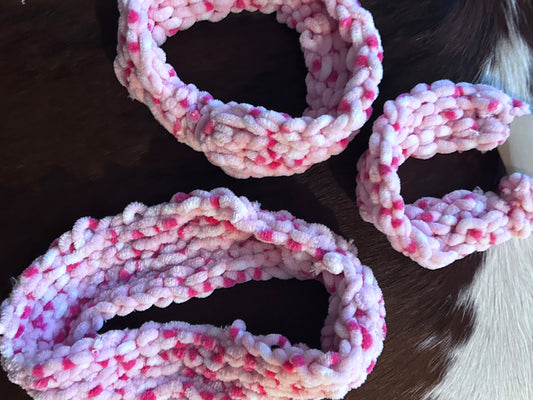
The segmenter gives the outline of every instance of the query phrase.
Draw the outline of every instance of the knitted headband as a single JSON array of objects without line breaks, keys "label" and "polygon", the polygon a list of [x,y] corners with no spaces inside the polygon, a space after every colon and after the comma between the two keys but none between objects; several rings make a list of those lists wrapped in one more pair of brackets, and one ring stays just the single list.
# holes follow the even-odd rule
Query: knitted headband
[{"label": "knitted headband", "polygon": [[363,219],[374,224],[380,231],[386,234],[393,247],[427,268],[434,269],[443,267],[473,252],[487,249],[490,245],[502,243],[514,236],[523,237],[530,236],[533,218],[533,181],[531,177],[517,173],[504,177],[500,183],[500,196],[491,192],[460,190],[448,194],[441,199],[426,197],[406,206],[400,193],[401,185],[397,170],[409,157],[427,159],[438,153],[460,152],[475,149],[486,151],[496,148],[506,140],[509,134],[509,125],[514,118],[529,113],[528,106],[490,86],[461,83],[456,85],[449,81],[438,81],[431,85],[419,84],[408,94],[400,95],[395,101],[387,101],[384,106],[384,114],[375,121],[368,150],[358,162],[357,189],[358,204]]},{"label": "knitted headband", "polygon": [[[377,95],[377,86],[382,78],[382,50],[379,36],[370,13],[361,7],[357,1],[282,0],[253,0],[184,2],[176,0],[151,1],[131,0],[119,0],[119,41],[115,69],[118,78],[133,98],[147,105],[157,120],[180,141],[199,151],[204,152],[211,163],[221,167],[227,174],[239,178],[287,175],[303,172],[313,165],[341,152],[371,115],[371,105]],[[298,31],[308,73],[306,78],[308,107],[301,117],[293,118],[286,114],[251,105],[232,102],[226,103],[213,99],[210,94],[180,80],[160,47],[168,37],[203,20],[215,22],[225,18],[230,12],[237,13],[244,10],[276,13],[278,21]]]},{"label": "knitted headband", "polygon": [[[119,215],[98,220],[87,218],[78,220],[71,231],[64,234],[22,274],[11,295],[2,305],[0,325],[2,360],[10,379],[24,388],[36,399],[137,399],[141,400],[188,399],[283,399],[340,398],[363,383],[381,351],[385,335],[384,306],[381,292],[370,269],[360,264],[354,247],[322,225],[305,223],[285,211],[269,212],[226,189],[175,194],[171,202],[149,208],[139,203],[132,203]],[[308,348],[305,344],[292,344],[280,334],[256,336],[246,331],[244,323],[239,321],[224,329],[208,325],[191,325],[184,322],[146,323],[139,328],[98,333],[106,320],[155,306],[162,307],[209,295],[215,290],[251,280],[267,280],[273,278],[319,279],[330,293],[329,310],[322,333],[322,350]]]}]

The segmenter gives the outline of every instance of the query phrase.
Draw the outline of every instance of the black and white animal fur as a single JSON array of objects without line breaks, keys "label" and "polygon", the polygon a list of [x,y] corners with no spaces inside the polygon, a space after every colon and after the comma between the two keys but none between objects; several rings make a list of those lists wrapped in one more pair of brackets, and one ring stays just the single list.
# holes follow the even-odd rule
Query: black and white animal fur
[{"label": "black and white animal fur", "polygon": [[[533,238],[512,240],[502,245],[491,248],[484,254],[483,263],[470,286],[461,294],[458,305],[471,308],[475,316],[471,335],[467,341],[453,350],[449,366],[439,384],[426,394],[425,399],[445,400],[470,399],[533,399]],[[496,41],[493,49],[483,64],[479,76],[480,81],[500,88],[512,95],[532,104],[531,78],[533,70],[533,52],[523,31],[528,22],[525,7],[532,5],[516,0],[498,2],[505,19],[505,24]]]},{"label": "black and white animal fur", "polygon": [[[464,326],[459,340],[454,340],[440,332],[426,334],[418,332],[418,353],[412,356],[413,371],[421,371],[413,367],[427,354],[437,362],[433,363],[436,371],[432,382],[423,381],[423,376],[415,390],[404,391],[400,399],[449,400],[533,400],[533,239],[516,239],[486,251],[473,277],[451,300],[454,304],[448,314],[451,319],[454,313],[459,314]],[[407,91],[421,79],[450,79],[454,81],[482,82],[496,86],[513,96],[533,105],[533,30],[527,24],[533,20],[533,0],[400,0],[393,2],[382,0],[370,0],[365,2],[373,13],[385,47],[385,82],[395,95]],[[392,379],[402,372],[391,372]],[[433,362],[427,362],[429,372]]]}]

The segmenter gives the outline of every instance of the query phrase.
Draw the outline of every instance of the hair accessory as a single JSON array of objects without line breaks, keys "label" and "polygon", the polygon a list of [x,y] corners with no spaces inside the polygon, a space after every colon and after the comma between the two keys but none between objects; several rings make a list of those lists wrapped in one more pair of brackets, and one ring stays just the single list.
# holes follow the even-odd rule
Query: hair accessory
[{"label": "hair accessory", "polygon": [[490,245],[502,243],[514,236],[523,237],[530,235],[533,218],[533,180],[526,175],[515,174],[502,178],[500,185],[500,196],[491,192],[460,190],[449,193],[441,199],[426,197],[406,206],[400,193],[401,185],[397,170],[409,157],[428,159],[438,153],[460,152],[475,149],[486,151],[496,148],[506,140],[509,134],[509,124],[517,117],[529,113],[529,107],[520,101],[512,99],[502,92],[490,86],[464,83],[455,84],[446,80],[436,82],[431,85],[421,84],[414,87],[409,94],[400,95],[396,100],[385,102],[384,114],[375,121],[368,150],[358,162],[357,189],[358,204],[363,219],[374,224],[380,231],[386,234],[393,247],[425,267],[432,269],[441,268],[473,252],[487,249]]},{"label": "hair accessory", "polygon": [[[253,0],[184,2],[176,0],[153,1],[119,0],[119,41],[115,69],[118,78],[133,98],[147,105],[157,120],[180,141],[205,154],[210,162],[220,167],[229,175],[240,178],[287,175],[303,172],[313,165],[343,151],[349,142],[371,115],[371,105],[378,93],[378,84],[382,78],[382,49],[379,35],[370,13],[356,1],[307,1]],[[219,21],[231,13],[238,13],[244,10],[261,12],[267,14],[276,12],[278,21],[298,31],[308,73],[306,78],[308,107],[301,117],[293,118],[289,115],[248,104],[215,100],[210,94],[180,80],[172,66],[166,63],[166,55],[160,47],[168,37],[188,28],[198,21]]]},{"label": "hair accessory", "polygon": [[[363,383],[381,351],[385,333],[383,297],[372,272],[356,258],[356,248],[321,224],[307,224],[285,211],[269,212],[226,189],[216,189],[210,192],[195,191],[190,194],[177,193],[171,202],[151,207],[132,202],[120,215],[97,220],[86,217],[77,221],[72,230],[62,235],[48,251],[23,272],[10,297],[2,304],[0,325],[2,362],[10,379],[39,399],[124,399],[159,400],[180,398],[193,399],[283,399],[340,398]],[[239,319],[226,328],[177,322],[163,323],[147,322],[138,329],[114,330],[98,334],[106,320],[155,306],[164,307],[196,297],[208,297],[214,290],[253,280],[268,280],[272,278],[319,279],[330,293],[329,310],[322,333],[322,350],[312,349],[303,344],[292,344],[280,334],[252,335]]]}]

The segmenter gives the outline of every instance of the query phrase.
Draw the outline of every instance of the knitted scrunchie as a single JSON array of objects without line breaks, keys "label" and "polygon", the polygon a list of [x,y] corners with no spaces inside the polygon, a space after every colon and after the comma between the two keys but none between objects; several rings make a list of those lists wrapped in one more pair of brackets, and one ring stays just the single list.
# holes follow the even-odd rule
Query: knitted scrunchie
[{"label": "knitted scrunchie", "polygon": [[384,114],[375,121],[368,150],[358,162],[357,189],[358,204],[363,219],[374,224],[380,231],[386,234],[393,247],[425,267],[432,269],[443,267],[473,252],[487,249],[490,245],[502,243],[514,236],[523,237],[530,235],[533,218],[533,181],[531,177],[518,173],[502,178],[500,185],[500,196],[491,192],[458,190],[448,194],[441,199],[427,197],[417,200],[414,204],[406,205],[400,193],[401,185],[397,170],[409,157],[427,159],[438,153],[460,152],[475,149],[482,151],[494,149],[506,140],[509,134],[509,125],[514,118],[529,113],[528,106],[490,86],[461,83],[456,85],[449,81],[438,81],[431,85],[419,84],[408,94],[400,95],[396,100],[385,102]]},{"label": "knitted scrunchie", "polygon": [[[199,151],[204,152],[211,163],[221,167],[227,174],[240,178],[287,175],[303,172],[313,165],[341,152],[369,118],[382,76],[382,50],[379,36],[370,13],[353,0],[324,1],[320,0],[214,0],[193,2],[173,0],[118,0],[120,13],[118,55],[115,61],[115,71],[120,82],[127,87],[132,97],[148,106],[158,121],[180,141]],[[188,28],[196,22],[205,20],[216,22],[230,14],[244,11],[276,12],[278,21],[300,32],[300,43],[309,72],[306,79],[308,107],[301,117],[293,118],[286,114],[251,105],[232,102],[226,103],[213,99],[210,94],[180,80],[160,47],[168,37]]]},{"label": "knitted scrunchie", "polygon": [[[87,218],[78,220],[71,231],[64,234],[22,274],[11,295],[3,304],[0,324],[2,360],[10,379],[24,388],[36,399],[58,400],[79,399],[125,399],[158,400],[182,398],[191,399],[283,399],[340,398],[363,383],[381,351],[385,335],[384,306],[381,292],[370,269],[359,262],[354,247],[322,225],[305,223],[285,211],[269,212],[226,189],[175,194],[171,202],[149,208],[139,203],[132,203],[119,215],[98,220]],[[177,322],[163,323],[147,322],[138,329],[115,330],[98,334],[106,320],[155,306],[162,307],[209,295],[215,290],[251,280],[267,280],[273,278],[319,279],[330,293],[329,310],[322,333],[322,350],[312,349],[303,344],[293,345],[280,334],[256,336],[246,331],[244,322],[238,321],[226,328]]]}]

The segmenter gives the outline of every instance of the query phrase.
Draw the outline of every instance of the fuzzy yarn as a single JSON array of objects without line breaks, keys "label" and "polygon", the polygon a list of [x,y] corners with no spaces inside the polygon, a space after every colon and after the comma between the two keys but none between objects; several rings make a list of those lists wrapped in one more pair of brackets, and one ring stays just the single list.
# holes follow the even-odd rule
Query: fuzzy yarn
[{"label": "fuzzy yarn", "polygon": [[[118,399],[161,400],[181,398],[198,400],[233,399],[290,399],[341,398],[351,389],[363,384],[381,351],[385,333],[383,297],[372,272],[357,259],[354,247],[322,225],[305,223],[285,211],[269,212],[226,189],[209,191],[195,191],[190,194],[177,193],[170,202],[151,207],[133,202],[119,215],[102,219],[83,218],[57,240],[48,251],[23,272],[11,295],[2,305],[0,325],[2,361],[10,379],[24,388],[34,399],[59,400],[84,399]],[[163,323],[147,322],[138,329],[114,330],[98,334],[106,320],[155,306],[165,307],[173,302],[180,303],[192,298],[209,296],[214,290],[253,280],[273,279],[319,279],[330,293],[329,312],[322,330],[322,350],[312,349],[304,344],[292,344],[280,334],[252,335],[240,320],[225,328],[176,322]]]},{"label": "fuzzy yarn", "polygon": [[407,94],[400,95],[396,100],[385,102],[384,113],[375,122],[369,144],[369,150],[359,159],[356,191],[361,215],[364,220],[372,223],[385,234],[395,249],[427,268],[434,269],[443,267],[475,251],[481,251],[515,237],[525,237],[530,235],[533,218],[533,181],[531,177],[517,173],[504,177],[500,183],[500,196],[491,192],[460,190],[454,191],[441,198],[425,197],[405,206],[401,193],[401,185],[397,170],[409,157],[428,159],[438,153],[444,154],[474,149],[488,151],[502,144],[509,136],[509,125],[515,117],[529,114],[529,106],[519,101],[511,98],[499,90],[488,85],[457,84],[443,79],[430,85],[418,84]]},{"label": "fuzzy yarn", "polygon": [[[309,167],[343,151],[351,140],[371,115],[371,105],[377,96],[379,83],[383,75],[381,42],[371,14],[356,1],[350,0],[325,1],[317,0],[215,0],[193,2],[173,0],[154,1],[130,0],[119,0],[119,41],[114,65],[117,78],[128,90],[131,97],[147,105],[157,120],[181,142],[205,154],[210,162],[220,167],[228,174],[237,178],[289,175],[306,171]],[[306,79],[308,107],[301,117],[294,118],[286,114],[243,103],[230,102],[226,104],[213,98],[210,94],[180,80],[172,66],[166,63],[166,55],[160,47],[168,37],[188,28],[198,21],[219,21],[230,13],[238,13],[244,10],[276,13],[278,21],[300,32],[300,42],[308,72]]]}]

